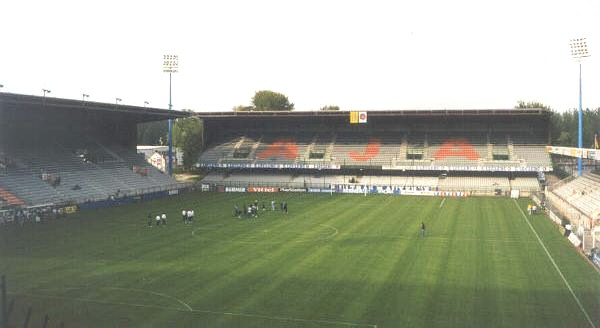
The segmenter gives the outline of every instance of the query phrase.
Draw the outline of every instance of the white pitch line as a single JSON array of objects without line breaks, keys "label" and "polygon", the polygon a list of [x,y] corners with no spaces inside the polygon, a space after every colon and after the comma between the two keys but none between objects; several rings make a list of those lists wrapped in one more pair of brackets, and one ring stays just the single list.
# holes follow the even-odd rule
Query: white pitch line
[{"label": "white pitch line", "polygon": [[441,207],[443,206],[446,199],[447,198],[443,198],[439,206],[439,208],[443,208]]},{"label": "white pitch line", "polygon": [[84,298],[78,298],[50,295],[45,295],[22,293],[8,292],[8,294],[32,297],[59,299],[70,301],[75,301],[111,305],[128,306],[146,308],[150,308],[166,310],[189,313],[200,313],[244,317],[264,319],[278,321],[289,321],[311,323],[334,325],[352,327],[366,327],[377,328],[377,324],[364,324],[340,321],[318,320],[307,319],[279,316],[272,316],[256,314],[242,313],[224,312],[208,310],[183,310],[179,308],[168,307],[153,305],[135,303],[117,302],[112,302],[94,299]]},{"label": "white pitch line", "polygon": [[[140,292],[149,294],[166,298],[173,300],[179,303],[189,310],[187,311],[194,311],[188,304],[177,298],[173,296],[166,294],[158,292],[142,289],[129,288],[117,287],[94,287],[86,286],[84,287],[66,287],[62,289],[67,290],[78,290],[95,289],[102,290],[100,289],[107,290],[118,290],[127,291]],[[46,290],[57,290],[55,289],[43,289]]]},{"label": "white pitch line", "polygon": [[179,303],[185,307],[190,311],[194,311],[193,310],[188,304],[177,298],[166,294],[152,291],[140,289],[128,288],[112,287],[108,287],[105,289],[120,290],[128,291],[141,292],[148,293],[154,295],[163,297],[174,300],[175,301]]},{"label": "white pitch line", "polygon": [[582,312],[587,320],[591,327],[596,328],[595,324],[593,322],[585,309],[579,299],[575,294],[572,288],[553,258],[549,252],[539,236],[527,218],[527,217],[516,201],[515,199],[512,200],[519,210],[523,218],[530,228],[535,235],[539,243],[542,247],[556,270],[559,274],[565,284]]},{"label": "white pitch line", "polygon": [[320,225],[334,230],[335,231],[331,234],[322,238],[316,240],[314,241],[326,240],[330,239],[337,235],[339,232],[340,231],[336,228],[332,226],[324,224],[320,224]]}]

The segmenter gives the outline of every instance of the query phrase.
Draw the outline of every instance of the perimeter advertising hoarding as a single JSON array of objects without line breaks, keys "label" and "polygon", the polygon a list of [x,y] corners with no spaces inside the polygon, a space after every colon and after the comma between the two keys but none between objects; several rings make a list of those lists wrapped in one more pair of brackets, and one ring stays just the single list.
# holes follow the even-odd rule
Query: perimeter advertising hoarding
[{"label": "perimeter advertising hoarding", "polygon": [[581,243],[580,239],[577,237],[575,233],[570,233],[568,237],[569,240],[575,247],[579,247]]},{"label": "perimeter advertising hoarding", "polygon": [[244,187],[225,187],[225,192],[246,192],[246,188]]},{"label": "perimeter advertising hoarding", "polygon": [[[400,165],[392,166],[388,165],[386,166],[373,166],[373,168],[384,170],[401,170],[424,171],[466,171],[489,172],[548,172],[552,171],[552,167],[529,167],[477,166],[433,166],[429,165],[423,166],[414,166]],[[215,168],[241,168],[250,169],[254,168],[301,169],[325,169],[336,170],[349,167],[356,168],[368,168],[368,165],[356,166],[347,166],[329,163],[293,164],[257,163],[199,163],[198,167]],[[600,161],[600,152],[597,151],[592,154]]]},{"label": "perimeter advertising hoarding", "polygon": [[566,147],[556,146],[547,146],[546,148],[549,153],[551,153],[566,156],[579,158],[583,158],[595,160],[600,160],[600,151],[595,149],[583,148]]},{"label": "perimeter advertising hoarding", "polygon": [[592,262],[593,260],[594,264],[600,268],[600,253],[595,253],[592,257]]},{"label": "perimeter advertising hoarding", "polygon": [[280,188],[280,191],[285,192],[305,192],[308,190],[305,188]]},{"label": "perimeter advertising hoarding", "polygon": [[247,188],[247,192],[252,192],[267,193],[271,193],[278,192],[279,190],[279,188],[275,187],[258,187],[250,186]]},{"label": "perimeter advertising hoarding", "polygon": [[336,191],[332,189],[310,188],[308,188],[308,192],[313,193],[332,193]]}]

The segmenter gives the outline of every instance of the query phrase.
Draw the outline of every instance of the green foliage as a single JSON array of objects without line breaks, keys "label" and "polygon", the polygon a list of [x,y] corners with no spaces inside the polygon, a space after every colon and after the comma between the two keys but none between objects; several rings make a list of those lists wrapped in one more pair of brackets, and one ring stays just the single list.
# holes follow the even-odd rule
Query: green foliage
[{"label": "green foliage", "polygon": [[521,109],[536,108],[547,109],[551,109],[550,107],[542,103],[533,101],[531,102],[526,102],[522,100],[519,100],[515,109]]},{"label": "green foliage", "polygon": [[[552,137],[551,141],[552,145],[570,147],[577,147],[578,143],[578,109],[571,109],[561,113],[555,111],[545,104],[538,102],[531,102],[519,101],[515,109],[536,108],[546,109],[551,111],[550,124],[550,128]],[[597,132],[600,136],[600,108],[588,109],[583,110],[583,148],[594,148],[594,136]]]},{"label": "green foliage", "polygon": [[251,106],[237,105],[239,106],[235,106],[231,109],[235,112],[252,111],[253,109],[253,107]]},{"label": "green foliage", "polygon": [[203,138],[203,124],[202,120],[196,117],[189,117],[187,118],[179,119],[175,120],[173,130],[173,142],[174,146],[182,150],[183,154],[183,166],[187,169],[191,168],[196,162],[202,150]]},{"label": "green foliage", "polygon": [[261,91],[257,91],[252,99],[253,109],[251,110],[260,111],[290,111],[294,109],[294,104],[289,102],[288,98],[283,94],[267,90],[263,90]]},{"label": "green foliage", "polygon": [[137,144],[142,145],[159,145],[167,143],[168,125],[167,121],[156,121],[146,123],[138,124],[137,129]]},{"label": "green foliage", "polygon": [[[574,109],[561,113],[553,113],[551,120],[551,128],[554,145],[574,147],[578,146],[578,110]],[[594,134],[600,132],[600,108],[593,110],[589,109],[583,110],[583,148],[594,148]]]},{"label": "green foliage", "polygon": [[568,145],[572,144],[572,139],[571,134],[567,131],[560,131],[560,135],[559,136],[556,140],[555,144],[562,145]]},{"label": "green foliage", "polygon": [[340,109],[340,107],[338,106],[329,105],[322,107],[318,110],[323,111],[339,111]]}]

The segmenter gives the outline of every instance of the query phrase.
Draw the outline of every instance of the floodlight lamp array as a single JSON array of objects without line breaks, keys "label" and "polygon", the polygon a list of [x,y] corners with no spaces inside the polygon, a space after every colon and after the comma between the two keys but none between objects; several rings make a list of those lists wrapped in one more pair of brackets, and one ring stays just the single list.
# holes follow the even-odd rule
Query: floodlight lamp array
[{"label": "floodlight lamp array", "polygon": [[163,58],[163,72],[175,73],[178,72],[178,55],[164,55]]},{"label": "floodlight lamp array", "polygon": [[579,59],[590,56],[587,45],[587,41],[586,38],[578,38],[576,39],[571,39],[570,43],[571,47],[571,53],[573,58]]}]

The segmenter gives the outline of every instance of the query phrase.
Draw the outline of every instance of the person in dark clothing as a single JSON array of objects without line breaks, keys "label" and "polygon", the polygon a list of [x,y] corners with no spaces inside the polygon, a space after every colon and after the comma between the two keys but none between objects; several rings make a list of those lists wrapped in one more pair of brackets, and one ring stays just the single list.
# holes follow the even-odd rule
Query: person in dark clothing
[{"label": "person in dark clothing", "polygon": [[287,202],[283,202],[283,209],[287,215],[288,212],[288,207]]},{"label": "person in dark clothing", "polygon": [[148,226],[151,227],[152,227],[153,221],[153,215],[150,213],[149,212],[147,217],[148,221]]},{"label": "person in dark clothing", "polygon": [[422,222],[421,225],[420,234],[422,239],[425,235],[425,230],[426,228],[424,222]]}]

